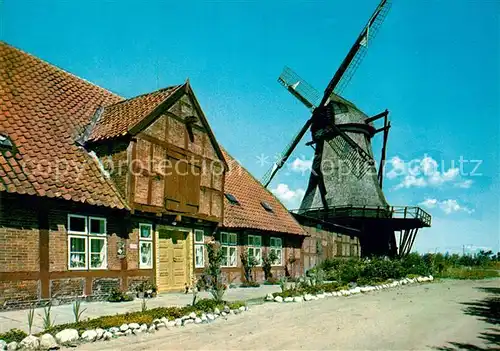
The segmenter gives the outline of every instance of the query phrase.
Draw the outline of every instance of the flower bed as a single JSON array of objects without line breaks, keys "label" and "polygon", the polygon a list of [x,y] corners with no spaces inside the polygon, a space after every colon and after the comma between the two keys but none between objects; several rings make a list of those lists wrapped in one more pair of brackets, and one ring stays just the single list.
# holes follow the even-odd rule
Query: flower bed
[{"label": "flower bed", "polygon": [[0,335],[0,350],[11,350],[24,349],[28,350],[56,348],[60,345],[74,345],[85,342],[93,342],[99,340],[109,340],[117,337],[143,333],[152,333],[160,329],[184,326],[190,324],[199,324],[210,323],[221,317],[226,318],[231,315],[238,314],[248,310],[248,308],[244,302],[218,303],[213,300],[201,299],[194,306],[178,307],[156,308],[141,312],[137,312],[101,317],[75,323],[71,323],[55,326],[36,335],[30,335],[18,330],[12,330]]}]

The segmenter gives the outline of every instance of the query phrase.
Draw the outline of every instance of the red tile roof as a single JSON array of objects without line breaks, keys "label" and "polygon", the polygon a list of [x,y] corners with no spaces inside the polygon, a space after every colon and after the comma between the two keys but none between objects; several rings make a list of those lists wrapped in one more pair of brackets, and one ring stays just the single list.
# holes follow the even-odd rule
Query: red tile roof
[{"label": "red tile roof", "polygon": [[183,85],[178,85],[166,88],[150,93],[142,95],[105,107],[88,140],[95,141],[120,136],[126,134],[129,130],[140,122],[153,111],[159,104],[163,102]]},{"label": "red tile roof", "polygon": [[[234,195],[239,204],[231,204],[229,200],[225,197],[223,226],[227,228],[244,228],[284,233],[288,233],[302,235],[306,235],[304,230],[279,200],[224,150],[223,150],[229,169],[225,177],[224,192]],[[261,202],[266,202],[272,208],[272,212],[268,211],[262,206]]]},{"label": "red tile roof", "polygon": [[97,161],[85,150],[76,144],[75,140],[90,121],[98,107],[114,104],[122,100],[121,97],[0,41],[0,134],[7,135],[13,142],[17,150],[0,150],[0,191],[59,198],[115,208],[123,208],[127,206],[113,184],[100,170]]}]

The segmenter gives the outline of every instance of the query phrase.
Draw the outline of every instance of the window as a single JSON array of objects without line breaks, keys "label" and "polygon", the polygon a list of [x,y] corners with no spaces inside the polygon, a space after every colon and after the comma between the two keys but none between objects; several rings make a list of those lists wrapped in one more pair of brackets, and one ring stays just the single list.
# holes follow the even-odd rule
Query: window
[{"label": "window", "polygon": [[9,137],[4,135],[0,134],[0,148],[11,149],[13,148],[13,144]]},{"label": "window", "polygon": [[139,226],[139,260],[140,258],[139,267],[141,269],[149,269],[153,268],[153,229],[151,224],[145,224],[141,223]]},{"label": "window", "polygon": [[195,243],[194,247],[195,249],[195,267],[197,268],[201,268],[205,266],[204,261],[204,232],[203,230],[195,229],[194,234]]},{"label": "window", "polygon": [[248,255],[250,259],[252,257],[256,259],[257,265],[261,265],[261,257],[262,259],[261,250],[261,236],[252,235],[248,235]]},{"label": "window", "polygon": [[271,237],[270,240],[270,252],[275,254],[277,256],[277,260],[273,262],[273,265],[277,266],[281,266],[282,264],[282,239],[280,238]]},{"label": "window", "polygon": [[261,204],[265,210],[269,212],[273,212],[273,211],[272,207],[267,203],[268,202],[262,201]]},{"label": "window", "polygon": [[225,193],[225,196],[231,204],[238,205],[240,204],[238,200],[237,200],[235,196],[229,193]]},{"label": "window", "polygon": [[221,251],[222,249],[223,255],[222,266],[229,267],[237,267],[237,233],[231,233],[221,232],[220,235]]},{"label": "window", "polygon": [[106,219],[98,217],[90,217],[78,215],[68,215],[68,269],[72,270],[85,269],[107,269],[107,239],[106,235],[107,229]]}]

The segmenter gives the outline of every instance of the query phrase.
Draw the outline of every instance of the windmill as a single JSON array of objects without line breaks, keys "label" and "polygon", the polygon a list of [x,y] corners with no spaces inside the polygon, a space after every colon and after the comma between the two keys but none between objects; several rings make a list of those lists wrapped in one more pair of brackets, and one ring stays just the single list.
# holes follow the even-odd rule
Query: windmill
[{"label": "windmill", "polygon": [[[299,210],[294,211],[298,217],[314,218],[334,224],[348,226],[359,231],[362,255],[404,255],[410,251],[419,228],[430,226],[430,215],[418,207],[390,207],[382,191],[384,168],[388,135],[391,126],[387,110],[370,117],[340,95],[352,77],[365,55],[369,44],[376,35],[391,6],[390,0],[382,0],[359,35],[326,88],[322,95],[288,67],[284,69],[277,81],[311,111],[311,116],[285,149],[278,160],[262,179],[262,183],[267,187],[275,175],[283,166],[309,129],[313,140],[305,144],[314,147],[314,156],[309,183]],[[380,132],[383,136],[383,141],[379,165],[377,172],[370,140]],[[399,248],[397,248],[395,234],[399,230]],[[377,129],[374,124],[378,121],[383,121],[383,126]]]}]

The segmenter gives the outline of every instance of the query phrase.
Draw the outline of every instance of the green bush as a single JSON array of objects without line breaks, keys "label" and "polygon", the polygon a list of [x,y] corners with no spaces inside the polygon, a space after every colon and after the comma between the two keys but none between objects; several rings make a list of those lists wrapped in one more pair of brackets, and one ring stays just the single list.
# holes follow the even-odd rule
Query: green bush
[{"label": "green bush", "polygon": [[243,306],[246,306],[246,303],[243,301],[235,301],[228,303],[228,307],[232,310],[234,309],[238,309]]},{"label": "green bush", "polygon": [[121,302],[132,301],[133,299],[133,297],[126,294],[119,289],[117,288],[113,288],[108,298],[108,301],[111,302]]},{"label": "green bush", "polygon": [[21,342],[24,338],[28,336],[28,334],[21,330],[17,329],[12,329],[2,334],[0,334],[0,340],[2,340],[6,342],[6,343],[15,342]]},{"label": "green bush", "polygon": [[213,311],[215,308],[219,308],[219,310],[222,310],[224,306],[224,302],[218,302],[213,299],[202,299],[197,301],[194,307],[202,311],[209,312]]},{"label": "green bush", "polygon": [[252,280],[250,281],[245,281],[239,286],[245,288],[256,287],[260,287],[260,284]]}]

